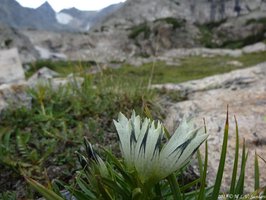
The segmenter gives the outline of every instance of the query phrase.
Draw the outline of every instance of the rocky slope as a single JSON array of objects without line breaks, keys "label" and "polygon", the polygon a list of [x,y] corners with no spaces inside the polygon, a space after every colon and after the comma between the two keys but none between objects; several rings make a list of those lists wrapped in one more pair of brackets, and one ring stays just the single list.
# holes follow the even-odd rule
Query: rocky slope
[{"label": "rocky slope", "polygon": [[107,35],[112,38],[118,37],[127,39],[124,43],[120,41],[122,51],[139,56],[147,57],[153,55],[159,54],[173,48],[187,48],[203,46],[213,48],[239,48],[265,39],[266,25],[266,2],[262,0],[250,1],[238,1],[232,0],[222,1],[214,0],[210,1],[200,0],[199,1],[191,0],[187,1],[183,0],[169,0],[165,1],[155,0],[128,0],[120,9],[110,15],[100,24],[92,30],[99,35]]},{"label": "rocky slope", "polygon": [[208,1],[204,0],[168,0],[164,1],[156,0],[128,0],[122,8],[118,11],[114,13],[109,17],[105,21],[104,25],[135,25],[143,22],[144,21],[153,21],[160,18],[172,17],[175,18],[184,19],[188,21],[195,22],[204,23],[212,21],[219,21],[226,18],[234,17],[238,15],[242,15],[250,13],[256,10],[266,11],[266,3],[262,0],[246,1],[248,0],[223,0],[225,1],[212,0]]},{"label": "rocky slope", "polygon": [[[208,132],[210,135],[208,139],[209,151],[209,162],[208,177],[209,183],[213,183],[215,178],[219,161],[219,156],[221,145],[227,105],[229,105],[230,124],[229,141],[227,154],[228,154],[226,162],[224,184],[224,189],[229,189],[225,187],[230,185],[233,161],[235,142],[235,131],[234,114],[238,121],[241,146],[243,145],[243,138],[245,138],[247,146],[249,150],[249,157],[246,168],[247,170],[245,182],[246,186],[246,191],[252,191],[254,178],[254,160],[255,150],[262,158],[266,158],[266,153],[265,149],[266,143],[266,136],[265,132],[266,126],[265,116],[266,110],[266,63],[262,63],[258,65],[247,69],[234,71],[223,75],[218,75],[200,80],[191,81],[175,85],[160,85],[166,89],[181,94],[186,95],[187,100],[173,104],[168,108],[167,113],[166,122],[168,129],[173,130],[180,121],[183,116],[189,116],[195,118],[195,123],[199,126],[203,126],[203,118],[205,118]],[[260,160],[261,185],[266,185],[265,168],[265,164]]]}]

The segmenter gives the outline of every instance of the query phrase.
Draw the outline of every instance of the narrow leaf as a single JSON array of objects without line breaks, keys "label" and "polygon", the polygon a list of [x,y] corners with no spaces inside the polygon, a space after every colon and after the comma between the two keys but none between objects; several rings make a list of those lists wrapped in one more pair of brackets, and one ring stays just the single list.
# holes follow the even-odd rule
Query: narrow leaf
[{"label": "narrow leaf", "polygon": [[[204,200],[205,198],[205,191],[206,193],[205,189],[206,181],[207,174],[208,160],[208,143],[206,139],[205,144],[205,154],[204,169],[201,175],[201,181],[200,190],[198,198],[198,200]],[[207,134],[207,130],[205,120],[204,118],[204,126],[205,134]]]},{"label": "narrow leaf", "polygon": [[37,191],[45,198],[48,200],[64,200],[63,198],[59,196],[54,192],[53,191],[46,188],[44,186],[32,179],[27,177],[25,177],[26,181]]},{"label": "narrow leaf", "polygon": [[244,138],[243,145],[242,154],[241,163],[241,167],[239,179],[235,190],[235,194],[242,195],[244,190],[244,186],[245,174],[245,170],[246,162],[248,157],[248,153],[246,153],[246,149],[245,140]]},{"label": "narrow leaf", "polygon": [[259,189],[260,185],[260,179],[259,181],[260,177],[259,166],[258,160],[258,156],[256,151],[255,153],[255,157],[254,170],[255,177],[254,184],[255,182],[254,187],[255,192],[257,189]]},{"label": "narrow leaf", "polygon": [[238,166],[238,162],[239,146],[239,137],[238,124],[235,116],[234,116],[236,128],[236,137],[235,150],[234,163],[233,167],[232,176],[230,188],[230,192],[228,192],[232,195],[236,194],[234,193],[236,181],[237,171]]},{"label": "narrow leaf", "polygon": [[217,174],[214,186],[214,189],[212,194],[212,198],[210,199],[218,199],[220,189],[223,176],[225,162],[226,156],[227,147],[228,139],[229,126],[229,122],[228,107],[227,109],[227,113],[225,126],[224,131],[224,135],[222,149],[220,157],[220,160]]},{"label": "narrow leaf", "polygon": [[170,184],[171,190],[173,195],[173,199],[176,200],[183,200],[183,197],[181,193],[179,185],[176,178],[174,174],[171,174],[168,178],[168,180]]}]

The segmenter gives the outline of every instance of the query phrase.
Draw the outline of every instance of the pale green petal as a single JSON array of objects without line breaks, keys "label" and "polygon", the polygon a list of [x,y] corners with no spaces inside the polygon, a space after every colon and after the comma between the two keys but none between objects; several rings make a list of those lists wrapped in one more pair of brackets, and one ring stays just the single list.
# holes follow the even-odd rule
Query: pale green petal
[{"label": "pale green petal", "polygon": [[122,120],[118,122],[114,121],[115,126],[118,133],[119,138],[120,142],[120,147],[122,154],[125,159],[125,161],[129,166],[133,166],[133,162],[134,154],[132,154],[134,151],[135,146],[134,141],[131,141],[131,132],[132,128],[130,122],[126,120]]},{"label": "pale green petal", "polygon": [[154,173],[159,166],[157,165],[158,163],[159,154],[161,138],[163,133],[161,124],[159,122],[156,129],[154,122],[153,122],[147,130],[146,132],[141,132],[145,134],[143,134],[140,140],[137,141],[137,143],[135,151],[135,165],[136,169],[140,176],[142,181],[144,182],[154,176]]},{"label": "pale green petal", "polygon": [[183,119],[180,123],[178,127],[168,142],[169,149],[171,147],[180,145],[188,136],[188,132],[190,132],[193,128],[191,123],[189,122],[186,121],[188,120]]},{"label": "pale green petal", "polygon": [[[176,171],[182,167],[197,149],[206,139],[209,136],[206,134],[200,134],[200,131],[197,129],[188,134],[189,136],[182,144],[178,145],[174,151],[166,151],[167,147],[163,149],[160,155],[160,169],[164,171],[161,171],[161,178],[163,178]],[[168,145],[167,143],[166,146]]]}]

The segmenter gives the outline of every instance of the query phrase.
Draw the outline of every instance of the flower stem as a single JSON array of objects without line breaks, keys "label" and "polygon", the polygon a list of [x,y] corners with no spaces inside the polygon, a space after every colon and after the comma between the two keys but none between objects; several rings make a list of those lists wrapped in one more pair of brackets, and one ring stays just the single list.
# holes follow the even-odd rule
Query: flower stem
[{"label": "flower stem", "polygon": [[168,178],[168,180],[170,184],[171,189],[173,194],[174,200],[182,200],[183,198],[182,199],[180,188],[176,178],[174,174],[171,174]]}]

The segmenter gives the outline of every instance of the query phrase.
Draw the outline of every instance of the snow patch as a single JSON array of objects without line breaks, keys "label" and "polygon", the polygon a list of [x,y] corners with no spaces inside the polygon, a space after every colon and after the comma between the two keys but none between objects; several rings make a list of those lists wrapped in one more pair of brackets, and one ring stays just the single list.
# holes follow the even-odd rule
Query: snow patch
[{"label": "snow patch", "polygon": [[65,24],[63,25],[68,24],[69,24],[73,18],[71,15],[61,12],[56,14],[56,18],[58,22],[58,23]]}]

